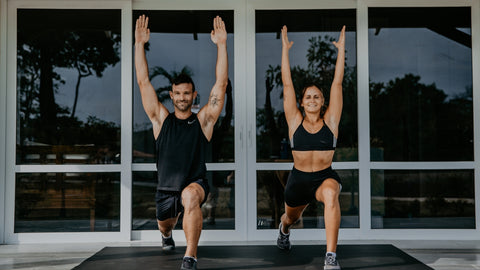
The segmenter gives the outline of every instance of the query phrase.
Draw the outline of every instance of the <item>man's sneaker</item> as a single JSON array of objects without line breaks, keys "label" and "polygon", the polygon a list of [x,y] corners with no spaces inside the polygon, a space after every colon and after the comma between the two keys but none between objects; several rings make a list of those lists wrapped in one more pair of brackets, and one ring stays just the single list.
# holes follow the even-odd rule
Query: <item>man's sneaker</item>
[{"label": "man's sneaker", "polygon": [[191,257],[184,257],[183,260],[181,267],[181,270],[193,269],[196,270],[197,268],[197,262],[195,258]]},{"label": "man's sneaker", "polygon": [[282,232],[281,227],[282,229],[282,224],[280,224],[279,233],[277,240],[277,246],[279,249],[288,251],[291,249],[291,245],[289,239],[290,234],[286,235]]},{"label": "man's sneaker", "polygon": [[162,234],[162,249],[166,251],[170,251],[175,249],[175,243],[172,236],[168,237],[169,238],[164,238]]},{"label": "man's sneaker", "polygon": [[341,269],[339,264],[337,260],[336,261],[336,257],[330,254],[327,254],[325,258],[324,266],[324,270],[329,270],[333,269],[335,270],[339,270]]}]

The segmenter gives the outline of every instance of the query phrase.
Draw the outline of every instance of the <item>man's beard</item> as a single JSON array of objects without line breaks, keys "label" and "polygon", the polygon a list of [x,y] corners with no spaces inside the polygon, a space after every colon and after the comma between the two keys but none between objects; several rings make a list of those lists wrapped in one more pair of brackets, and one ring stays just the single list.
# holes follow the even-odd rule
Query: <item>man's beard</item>
[{"label": "man's beard", "polygon": [[185,112],[190,110],[192,105],[193,104],[191,104],[187,102],[186,102],[178,101],[180,102],[175,102],[174,104],[175,108],[182,112]]}]

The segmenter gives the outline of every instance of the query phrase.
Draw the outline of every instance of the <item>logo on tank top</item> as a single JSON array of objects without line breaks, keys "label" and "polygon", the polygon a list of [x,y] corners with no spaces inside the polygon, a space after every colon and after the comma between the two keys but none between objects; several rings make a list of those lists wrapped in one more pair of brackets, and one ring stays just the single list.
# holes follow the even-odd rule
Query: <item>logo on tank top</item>
[{"label": "logo on tank top", "polygon": [[191,121],[188,121],[186,122],[190,125],[194,123],[195,121],[195,119]]}]

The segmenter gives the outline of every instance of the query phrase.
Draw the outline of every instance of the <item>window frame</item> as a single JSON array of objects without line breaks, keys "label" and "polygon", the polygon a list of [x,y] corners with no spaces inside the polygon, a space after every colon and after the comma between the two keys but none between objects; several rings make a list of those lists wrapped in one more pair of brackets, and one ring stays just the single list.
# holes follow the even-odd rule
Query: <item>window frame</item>
[{"label": "window frame", "polygon": [[[132,16],[133,9],[155,9],[170,10],[211,9],[234,10],[235,46],[234,50],[235,68],[234,104],[235,110],[235,163],[221,164],[207,164],[207,170],[235,170],[237,180],[235,187],[235,231],[202,231],[202,242],[235,241],[272,241],[279,230],[256,230],[256,170],[290,170],[293,163],[256,163],[255,132],[256,128],[255,113],[255,50],[255,10],[262,9],[339,9],[343,8],[356,9],[357,19],[357,99],[359,125],[358,132],[358,162],[342,162],[333,164],[335,169],[359,169],[359,203],[360,229],[340,229],[339,240],[480,240],[480,75],[480,0],[403,0],[329,0],[325,1],[301,0],[294,2],[287,0],[212,0],[205,3],[195,0],[110,0],[101,2],[88,0],[0,0],[0,111],[4,112],[0,118],[0,172],[0,202],[0,215],[4,220],[0,225],[0,243],[111,242],[139,240],[144,241],[160,241],[160,236],[157,231],[131,232],[131,183],[132,171],[155,171],[155,164],[132,164],[131,140],[132,136],[132,99],[133,49]],[[121,163],[113,165],[15,165],[16,119],[16,69],[6,67],[16,67],[16,24],[18,8],[43,8],[92,9],[96,8],[121,9],[122,17],[122,41],[121,62],[122,86]],[[472,59],[473,85],[474,161],[466,162],[371,162],[369,120],[361,122],[369,117],[368,7],[456,7],[471,7]],[[64,172],[68,171],[83,172],[121,172],[121,203],[120,232],[50,233],[14,233],[15,172]],[[476,229],[387,229],[371,229],[371,202],[370,182],[372,169],[398,170],[427,169],[475,169],[475,215]],[[295,237],[298,241],[311,241],[313,232],[316,240],[325,241],[325,234],[323,229],[296,230]],[[175,236],[179,243],[185,243],[184,233],[174,231]]]},{"label": "window frame", "polygon": [[[125,29],[131,29],[131,5],[129,1],[119,0],[96,3],[88,1],[71,2],[51,1],[29,1],[13,1],[8,3],[8,30],[7,34],[8,40],[7,48],[8,52],[7,61],[8,66],[17,66],[17,56],[16,52],[17,46],[17,10],[25,8],[32,9],[115,9],[121,13],[121,51],[120,55],[121,79],[121,159],[120,164],[108,165],[16,165],[16,135],[17,95],[16,68],[7,70],[7,114],[6,143],[6,168],[6,190],[11,191],[6,193],[5,204],[5,242],[10,243],[66,242],[80,242],[117,241],[130,241],[130,220],[131,214],[125,206],[130,205],[128,188],[131,184],[131,147],[126,147],[131,139],[130,130],[124,127],[131,126],[131,84],[132,78],[127,74],[132,74],[132,57],[128,52],[132,39],[132,33]],[[82,173],[91,172],[116,172],[120,174],[121,185],[120,190],[120,232],[78,232],[60,233],[56,232],[48,233],[14,233],[15,207],[15,185],[16,173],[34,173],[56,172],[78,172]]]},{"label": "window frame", "polygon": [[[331,166],[335,169],[359,169],[359,181],[360,229],[340,229],[339,239],[409,239],[413,240],[422,239],[438,239],[439,234],[446,239],[457,240],[461,239],[472,240],[472,231],[480,230],[480,210],[478,206],[480,202],[480,185],[475,185],[476,218],[476,229],[408,229],[408,236],[404,235],[405,229],[371,229],[371,177],[370,173],[372,169],[393,169],[397,170],[426,169],[475,169],[475,179],[480,179],[480,115],[479,111],[480,105],[480,78],[473,76],[474,118],[474,161],[466,162],[371,162],[370,157],[369,67],[368,48],[368,7],[470,7],[472,16],[472,74],[479,74],[480,51],[478,43],[480,43],[480,21],[479,16],[480,3],[464,0],[453,3],[447,0],[432,1],[428,0],[389,1],[379,0],[361,0],[352,2],[345,1],[317,3],[303,2],[300,9],[349,8],[355,8],[357,12],[357,83],[358,113],[359,125],[358,130],[359,162],[334,162]],[[247,17],[250,24],[248,28],[248,48],[249,66],[255,66],[255,9],[298,9],[299,3],[294,5],[286,1],[275,1],[259,0],[254,2],[249,2],[247,13]],[[256,170],[249,170],[248,180],[255,179],[257,170],[287,170],[292,168],[293,163],[256,163],[250,158],[248,167],[254,167]],[[249,227],[256,225],[252,223],[252,215],[256,216],[256,182],[250,182],[248,193],[248,200]],[[311,233],[314,231],[318,240],[326,240],[324,230],[316,229],[306,229],[295,232],[296,239],[303,240],[311,240]],[[249,137],[252,137],[252,130],[256,130],[255,123],[255,105],[255,99],[249,98],[248,119],[253,119],[253,123],[249,122],[248,131]],[[253,232],[249,231],[249,239],[267,240],[264,235],[257,230],[253,230]],[[255,89],[255,75],[250,71],[247,75],[250,89]],[[256,151],[255,147],[250,147],[248,156],[255,157]],[[270,230],[269,235],[275,235],[276,230]]]},{"label": "window frame", "polygon": [[[248,140],[250,141],[248,150],[249,162],[248,167],[253,169],[248,171],[248,196],[247,200],[249,204],[247,209],[249,223],[248,239],[254,239],[267,241],[275,238],[278,229],[257,229],[257,198],[256,181],[257,171],[264,170],[291,170],[293,166],[293,162],[276,163],[274,162],[257,162],[256,143],[256,81],[255,68],[247,70],[248,89],[253,89],[252,93],[248,97],[247,117],[249,120],[247,128]],[[359,36],[359,16],[357,2],[353,0],[337,1],[324,1],[320,2],[310,1],[304,1],[300,6],[298,2],[292,3],[291,1],[281,0],[274,1],[270,0],[259,0],[247,2],[247,20],[249,24],[247,28],[247,56],[248,66],[255,67],[256,59],[255,36],[255,10],[262,10],[328,9],[357,9],[356,15],[357,17],[357,61],[357,74],[359,74],[358,67],[360,63],[358,52],[360,51],[358,42]],[[350,169],[359,171],[359,194],[361,194],[362,184],[360,176],[360,144],[357,152],[359,161],[337,162],[332,163],[333,169]],[[325,236],[324,229],[302,229],[295,232],[296,239],[301,240],[312,240],[312,232],[316,235],[316,239],[321,240],[326,240]],[[340,236],[348,239],[355,238],[358,232],[362,230],[362,196],[359,197],[359,206],[360,228],[350,229],[341,229]],[[359,79],[357,76],[357,98],[359,98],[360,92],[360,87]],[[357,101],[358,112],[357,117],[361,119],[359,112],[359,105]],[[360,129],[360,122],[357,123]],[[358,139],[360,142],[360,132]]]},{"label": "window frame", "polygon": [[[447,240],[461,239],[468,240],[472,239],[472,231],[479,230],[480,199],[478,195],[480,191],[479,185],[475,185],[475,203],[476,207],[475,212],[475,219],[476,229],[408,229],[408,237],[403,233],[406,229],[371,229],[371,196],[370,192],[371,178],[371,170],[377,169],[386,170],[440,170],[471,169],[475,170],[475,179],[479,179],[480,163],[479,138],[480,122],[478,110],[480,103],[476,97],[479,93],[480,81],[478,77],[473,76],[473,106],[474,114],[473,118],[474,132],[474,161],[460,162],[393,162],[370,161],[370,127],[359,133],[364,135],[359,141],[359,145],[369,146],[362,151],[361,174],[360,178],[368,182],[368,191],[365,187],[361,187],[363,207],[364,212],[368,209],[368,215],[364,215],[363,221],[364,225],[369,226],[365,229],[368,234],[373,234],[382,239],[438,239],[438,235],[442,235]],[[479,2],[465,1],[459,1],[453,2],[446,0],[435,1],[423,0],[417,1],[411,0],[399,2],[392,1],[366,0],[362,4],[362,10],[366,15],[363,22],[363,34],[360,42],[364,52],[362,64],[363,73],[361,77],[363,82],[362,93],[362,113],[358,113],[369,120],[369,87],[368,74],[369,70],[368,59],[368,8],[383,7],[394,8],[413,7],[471,7],[472,51],[472,73],[477,75],[478,71],[479,53],[478,46],[474,45],[480,41],[479,32]]]},{"label": "window frame", "polygon": [[[208,5],[195,0],[177,1],[160,0],[160,1],[145,0],[143,1],[134,1],[132,10],[160,10],[164,11],[189,10],[233,10],[234,32],[234,56],[229,55],[229,61],[234,58],[234,83],[233,87],[234,129],[234,162],[218,163],[206,163],[207,171],[235,171],[235,230],[203,230],[201,241],[218,241],[218,239],[222,239],[226,241],[244,241],[246,238],[246,227],[245,212],[241,209],[245,203],[246,182],[239,179],[245,179],[246,164],[245,147],[245,136],[243,128],[246,120],[243,114],[245,105],[246,92],[242,90],[245,89],[245,77],[246,63],[242,55],[245,55],[245,18],[241,16],[244,12],[245,6],[241,1],[229,0],[222,1],[218,0],[210,1]],[[158,230],[132,230],[132,240],[143,240],[160,239]],[[152,163],[132,163],[132,171],[156,171],[156,164]],[[174,230],[173,233],[176,241],[186,243],[185,235],[182,230]]]}]

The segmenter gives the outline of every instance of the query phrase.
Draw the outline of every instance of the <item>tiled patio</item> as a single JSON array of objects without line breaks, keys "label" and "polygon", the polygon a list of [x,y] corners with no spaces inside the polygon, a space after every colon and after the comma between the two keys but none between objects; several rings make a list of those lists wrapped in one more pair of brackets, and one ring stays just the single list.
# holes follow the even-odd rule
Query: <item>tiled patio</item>
[{"label": "tiled patio", "polygon": [[[39,270],[50,270],[71,269],[106,246],[145,246],[160,245],[160,243],[152,242],[141,242],[133,241],[122,243],[107,243],[41,244],[0,245],[0,270],[12,269]],[[339,244],[392,244],[431,267],[440,270],[457,270],[480,269],[480,243],[477,241],[344,241]],[[274,243],[256,242],[240,242],[241,245],[250,244],[272,244]],[[294,244],[315,244],[322,245],[322,243],[313,241],[303,243],[298,241]],[[220,245],[221,243],[201,243],[201,245]],[[178,245],[185,245],[181,241]]]}]

